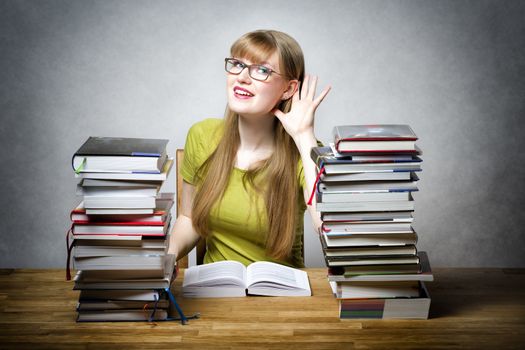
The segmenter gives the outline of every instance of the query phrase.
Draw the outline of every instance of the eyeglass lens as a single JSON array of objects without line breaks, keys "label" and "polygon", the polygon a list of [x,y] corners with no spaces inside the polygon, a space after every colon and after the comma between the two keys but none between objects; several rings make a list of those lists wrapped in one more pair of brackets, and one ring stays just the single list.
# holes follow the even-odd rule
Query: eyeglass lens
[{"label": "eyeglass lens", "polygon": [[226,71],[232,74],[239,74],[246,68],[248,68],[250,77],[257,80],[265,80],[270,76],[271,70],[267,67],[260,65],[248,65],[241,61],[234,59],[227,59],[225,67]]}]

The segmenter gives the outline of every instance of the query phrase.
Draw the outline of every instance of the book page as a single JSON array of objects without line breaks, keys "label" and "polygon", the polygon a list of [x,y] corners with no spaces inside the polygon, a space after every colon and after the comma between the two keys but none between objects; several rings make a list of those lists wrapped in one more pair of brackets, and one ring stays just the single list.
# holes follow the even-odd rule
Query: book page
[{"label": "book page", "polygon": [[282,289],[296,288],[309,289],[308,278],[306,272],[278,264],[269,262],[256,262],[248,266],[247,271],[247,285],[250,286],[256,284],[260,286],[272,287]]},{"label": "book page", "polygon": [[245,287],[246,275],[246,269],[242,263],[234,261],[223,261],[214,263],[189,267],[185,272],[183,286],[221,286],[232,285]]}]

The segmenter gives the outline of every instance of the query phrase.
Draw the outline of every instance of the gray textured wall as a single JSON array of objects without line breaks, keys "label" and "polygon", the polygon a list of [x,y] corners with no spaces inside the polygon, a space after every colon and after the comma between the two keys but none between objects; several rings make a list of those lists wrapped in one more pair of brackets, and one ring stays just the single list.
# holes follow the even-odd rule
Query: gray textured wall
[{"label": "gray textured wall", "polygon": [[[195,122],[209,116],[222,116],[225,105],[223,61],[233,40],[245,32],[260,28],[272,28],[288,32],[302,44],[309,72],[320,76],[321,85],[332,84],[334,88],[317,113],[316,131],[319,138],[327,143],[333,124],[409,123],[419,136],[425,165],[416,199],[415,225],[420,237],[419,247],[428,251],[434,266],[525,266],[524,201],[524,142],[523,133],[525,105],[525,2],[512,1],[266,1],[258,6],[246,1],[220,1],[84,1],[0,1],[0,20],[1,212],[0,267],[62,267],[65,260],[65,237],[69,212],[77,203],[74,178],[70,163],[71,155],[89,135],[170,138],[169,153],[183,146],[187,129]],[[312,230],[306,232],[307,265],[322,266],[321,250]],[[174,175],[164,189],[174,191]]]}]

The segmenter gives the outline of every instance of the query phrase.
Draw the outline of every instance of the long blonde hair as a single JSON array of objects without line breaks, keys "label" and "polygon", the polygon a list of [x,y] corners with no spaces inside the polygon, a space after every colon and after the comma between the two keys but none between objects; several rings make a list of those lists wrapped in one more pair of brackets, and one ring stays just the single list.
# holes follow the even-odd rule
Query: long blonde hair
[{"label": "long blonde hair", "polygon": [[[257,163],[245,173],[243,180],[244,186],[250,185],[257,193],[264,194],[269,229],[266,241],[266,253],[273,258],[285,260],[290,257],[295,237],[297,202],[301,194],[298,190],[297,167],[300,155],[294,141],[284,129],[276,117],[274,123],[274,151],[271,157]],[[205,237],[209,234],[209,216],[214,204],[221,200],[229,181],[230,176],[235,164],[237,152],[240,144],[239,125],[239,115],[226,107],[223,134],[216,149],[197,171],[197,189],[192,208],[192,224],[199,234]],[[304,77],[304,58],[301,48],[295,40],[285,33],[271,30],[258,30],[244,35],[231,46],[231,56],[244,58],[254,62],[263,62],[276,51],[279,57],[281,72],[287,79],[297,79],[301,84]],[[290,110],[292,101],[288,99],[280,102],[277,107],[285,113]],[[257,181],[262,173],[265,181]],[[265,183],[264,190],[260,183]]]}]

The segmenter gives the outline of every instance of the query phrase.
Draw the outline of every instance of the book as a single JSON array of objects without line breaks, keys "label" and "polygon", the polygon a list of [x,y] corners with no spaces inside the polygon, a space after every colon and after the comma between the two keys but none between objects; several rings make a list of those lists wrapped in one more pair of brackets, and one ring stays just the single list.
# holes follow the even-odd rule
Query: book
[{"label": "book", "polygon": [[319,183],[317,190],[321,193],[332,194],[339,193],[337,194],[350,193],[379,193],[402,192],[407,192],[418,191],[418,188],[416,184],[416,178],[411,181],[373,181],[363,182],[343,183],[339,182],[323,183]]},{"label": "book", "polygon": [[105,197],[95,196],[84,196],[84,205],[86,209],[149,209],[153,210],[156,206],[156,199],[154,196],[150,197],[117,197],[109,196]]},{"label": "book", "polygon": [[75,282],[74,289],[88,290],[89,289],[101,290],[105,289],[116,290],[122,289],[125,290],[148,289],[165,289],[170,287],[171,283],[176,276],[176,271],[175,266],[176,264],[174,255],[169,255],[165,260],[165,268],[163,277],[141,278],[140,277],[123,279],[122,273],[117,276],[111,274],[111,272],[107,273],[103,276],[97,276],[89,271],[77,271],[74,280]]},{"label": "book", "polygon": [[316,197],[317,203],[333,203],[356,202],[364,202],[371,201],[375,202],[380,201],[410,201],[410,191],[380,192],[352,192],[340,193],[320,192],[316,192]]},{"label": "book", "polygon": [[97,241],[81,240],[73,240],[73,256],[81,258],[100,256],[115,256],[138,255],[156,255],[166,252],[168,244],[166,239],[157,239],[158,244],[131,245],[107,244],[103,244],[109,242],[104,240]]},{"label": "book", "polygon": [[350,282],[331,282],[331,284],[335,297],[339,299],[356,299],[379,298],[415,298],[420,296],[420,286],[418,281],[352,281]]},{"label": "book", "polygon": [[158,194],[159,187],[141,186],[128,187],[126,186],[87,186],[77,185],[77,189],[76,194],[80,196],[103,197],[154,197]]},{"label": "book", "polygon": [[415,255],[403,255],[399,256],[362,256],[358,257],[350,256],[324,256],[328,267],[337,266],[363,266],[378,265],[411,264],[419,264],[419,258]]},{"label": "book", "polygon": [[162,237],[152,237],[130,236],[128,237],[124,236],[125,240],[121,239],[120,235],[116,237],[107,237],[103,239],[92,239],[86,238],[74,240],[73,245],[74,249],[78,249],[95,254],[101,249],[139,249],[143,250],[152,249],[167,249],[169,243],[168,236]]},{"label": "book", "polygon": [[399,171],[403,170],[408,171],[421,171],[421,159],[416,156],[408,156],[408,158],[390,157],[392,158],[378,157],[369,157],[366,159],[358,159],[357,156],[336,156],[331,147],[312,147],[310,155],[320,170],[322,166],[327,174],[331,174],[376,171]]},{"label": "book", "polygon": [[311,291],[307,273],[301,270],[270,262],[255,262],[246,267],[242,263],[234,261],[223,261],[190,267],[185,272],[183,284],[183,296],[188,297],[243,297],[247,295],[282,296],[311,296]]},{"label": "book", "polygon": [[397,212],[382,212],[360,213],[338,212],[321,212],[321,219],[324,223],[331,222],[374,222],[378,221],[382,222],[386,221],[397,222],[413,222],[413,216],[411,211],[401,211]]},{"label": "book", "polygon": [[169,300],[160,300],[157,302],[132,301],[110,300],[104,301],[86,301],[78,303],[77,307],[77,311],[83,311],[106,310],[114,310],[137,309],[142,309],[145,307],[151,311],[154,307],[166,309],[169,307]]},{"label": "book", "polygon": [[364,162],[391,162],[410,161],[414,161],[419,158],[418,156],[422,155],[422,151],[416,146],[416,154],[398,153],[400,154],[392,153],[387,153],[383,154],[379,153],[368,154],[344,153],[339,153],[336,148],[334,143],[330,141],[329,146],[334,156],[338,158],[349,158],[355,161]]},{"label": "book", "polygon": [[404,246],[390,246],[354,247],[349,248],[345,247],[341,248],[325,248],[324,253],[326,257],[346,256],[351,257],[371,257],[394,256],[412,255],[412,256],[417,254],[417,248],[413,245],[408,245]]},{"label": "book", "polygon": [[95,208],[90,208],[85,206],[85,199],[81,205],[85,209],[84,214],[90,216],[97,215],[101,216],[105,215],[112,216],[120,216],[129,215],[133,216],[138,215],[153,215],[159,209],[166,211],[170,210],[173,204],[174,200],[174,193],[159,193],[154,199],[154,204],[153,208]]},{"label": "book", "polygon": [[377,211],[381,212],[386,211],[414,211],[414,200],[410,195],[409,200],[374,201],[350,202],[320,202],[316,203],[316,207],[317,211],[326,212],[370,212]]},{"label": "book", "polygon": [[146,302],[159,300],[163,297],[160,292],[152,289],[146,290],[81,290],[79,297],[79,302],[90,301],[114,300],[131,301],[144,301]]},{"label": "book", "polygon": [[72,230],[73,235],[90,234],[96,235],[109,234],[145,235],[157,235],[161,236],[166,235],[171,220],[167,220],[164,222],[157,222],[150,225],[145,225],[141,222],[133,223],[92,223],[82,224],[74,223]]},{"label": "book", "polygon": [[409,266],[409,268],[399,273],[385,272],[385,273],[375,270],[373,274],[356,274],[351,271],[349,273],[345,273],[345,267],[332,267],[328,269],[328,280],[334,282],[368,281],[432,281],[434,280],[429,261],[426,252],[420,251],[418,255],[420,262],[418,268],[414,269],[414,266]]},{"label": "book", "polygon": [[170,215],[170,211],[173,205],[173,200],[164,200],[156,199],[156,208],[152,210],[152,214],[144,214],[128,215],[124,214],[88,215],[82,201],[75,209],[73,209],[70,214],[70,218],[73,223],[109,222],[121,222],[123,223],[138,222],[146,224],[153,224],[166,221],[167,217]]},{"label": "book", "polygon": [[89,187],[111,187],[111,188],[115,187],[130,188],[130,189],[138,187],[158,188],[162,185],[163,181],[151,181],[129,180],[116,180],[94,179],[86,178],[79,181],[78,185],[84,188]]},{"label": "book", "polygon": [[73,260],[75,268],[79,270],[126,270],[130,269],[143,270],[156,269],[160,270],[164,268],[164,254],[157,254],[159,255],[139,256],[141,255],[131,256],[108,256],[86,257],[74,257]]},{"label": "book", "polygon": [[333,136],[336,150],[341,153],[350,153],[354,152],[365,153],[371,153],[375,152],[386,153],[401,153],[405,152],[416,153],[415,142],[418,138],[409,125],[385,124],[379,125],[349,125],[335,126],[333,130]]},{"label": "book", "polygon": [[338,247],[370,246],[392,246],[415,245],[417,242],[417,236],[416,232],[408,233],[380,234],[351,234],[340,237],[335,237],[327,235],[327,233],[323,232],[320,235],[321,243],[323,248]]},{"label": "book", "polygon": [[338,233],[383,233],[387,232],[392,233],[396,232],[397,233],[412,232],[412,227],[410,222],[399,222],[383,221],[385,222],[377,221],[374,222],[368,221],[362,222],[323,222],[321,227],[323,232]]},{"label": "book", "polygon": [[160,173],[118,173],[114,172],[110,173],[90,172],[85,172],[75,173],[75,178],[84,179],[94,179],[117,180],[125,180],[148,181],[165,181],[171,170],[173,166],[174,162],[173,158],[167,158],[164,164]]},{"label": "book", "polygon": [[336,182],[359,181],[406,181],[410,180],[414,177],[413,172],[405,171],[400,171],[396,172],[392,171],[383,171],[381,172],[363,172],[355,173],[333,174],[321,174],[320,179],[324,182]]},{"label": "book", "polygon": [[74,154],[72,160],[72,166],[75,172],[117,172],[132,173],[136,172],[143,173],[160,173],[163,165],[166,159],[166,146],[169,140],[161,139],[127,138],[106,137],[89,137]]},{"label": "book", "polygon": [[147,321],[151,319],[153,321],[162,321],[168,319],[168,311],[163,309],[156,309],[152,316],[153,309],[148,310],[138,309],[133,310],[108,310],[86,311],[80,310],[78,311],[77,322],[106,322],[129,321]]},{"label": "book", "polygon": [[339,299],[339,315],[341,319],[427,319],[429,314],[431,299],[424,282],[420,282],[420,296],[412,298],[379,298],[357,299]]},{"label": "book", "polygon": [[343,266],[329,267],[332,274],[344,275],[345,277],[349,276],[364,275],[375,275],[398,274],[417,274],[421,272],[421,264],[384,264],[382,265],[365,265],[347,266]]}]

